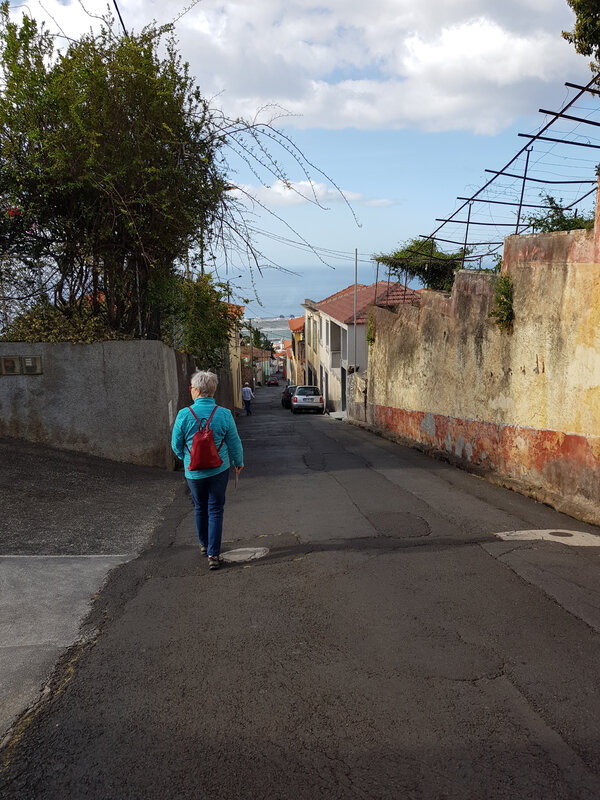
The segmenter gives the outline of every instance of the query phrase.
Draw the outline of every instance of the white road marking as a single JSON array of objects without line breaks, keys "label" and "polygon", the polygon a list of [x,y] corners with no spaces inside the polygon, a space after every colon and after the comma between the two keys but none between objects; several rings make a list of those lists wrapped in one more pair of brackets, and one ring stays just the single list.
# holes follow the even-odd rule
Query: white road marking
[{"label": "white road marking", "polygon": [[37,554],[12,554],[0,555],[0,559],[19,559],[23,558],[32,559],[38,558],[43,559],[82,559],[107,558],[130,559],[134,557],[134,554],[127,553],[129,554],[84,554],[80,555],[70,554],[55,554],[51,555]]},{"label": "white road marking", "polygon": [[549,529],[545,530],[526,530],[498,532],[494,534],[504,541],[533,541],[538,540],[549,541],[571,546],[586,547],[600,547],[600,535],[596,535],[584,532],[574,530],[554,529]]},{"label": "white road marking", "polygon": [[222,553],[222,557],[225,562],[236,563],[244,562],[258,559],[267,555],[269,551],[269,548],[261,547],[250,547],[246,548],[240,548]]}]

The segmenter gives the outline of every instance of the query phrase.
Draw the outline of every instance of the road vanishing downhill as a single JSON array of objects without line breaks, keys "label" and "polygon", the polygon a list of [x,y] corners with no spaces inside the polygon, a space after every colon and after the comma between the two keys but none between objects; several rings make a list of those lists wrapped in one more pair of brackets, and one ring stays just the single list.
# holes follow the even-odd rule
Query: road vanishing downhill
[{"label": "road vanishing downhill", "polygon": [[[62,652],[42,698],[15,722],[1,752],[0,794],[3,800],[155,799],[284,800],[347,799],[434,800],[597,800],[600,796],[600,596],[600,532],[536,502],[329,416],[295,416],[280,406],[281,386],[258,389],[253,416],[237,418],[247,463],[237,489],[230,483],[225,514],[224,549],[268,547],[266,557],[210,572],[195,539],[193,511],[181,474],[164,473],[125,467],[72,454],[51,454],[54,479],[85,472],[87,482],[62,480],[62,501],[38,514],[36,533],[8,534],[1,552],[9,558],[62,554],[70,557],[134,553],[110,572],[72,646]],[[44,448],[6,441],[15,465],[25,452],[44,474]],[[35,485],[29,483],[27,503],[36,508]],[[95,481],[105,470],[118,477]]]}]

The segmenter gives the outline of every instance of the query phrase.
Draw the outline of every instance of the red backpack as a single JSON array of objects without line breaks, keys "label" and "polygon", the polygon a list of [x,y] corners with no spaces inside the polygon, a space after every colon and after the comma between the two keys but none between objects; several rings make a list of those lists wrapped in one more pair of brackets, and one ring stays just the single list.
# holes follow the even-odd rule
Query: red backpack
[{"label": "red backpack", "polygon": [[210,422],[218,406],[215,406],[209,418],[202,418],[200,421],[191,407],[188,407],[191,412],[199,424],[199,428],[193,437],[191,451],[188,447],[190,454],[190,461],[188,466],[188,470],[193,471],[215,468],[220,466],[224,463],[218,453],[223,443],[224,439],[217,449],[214,441],[213,432],[210,426]]}]

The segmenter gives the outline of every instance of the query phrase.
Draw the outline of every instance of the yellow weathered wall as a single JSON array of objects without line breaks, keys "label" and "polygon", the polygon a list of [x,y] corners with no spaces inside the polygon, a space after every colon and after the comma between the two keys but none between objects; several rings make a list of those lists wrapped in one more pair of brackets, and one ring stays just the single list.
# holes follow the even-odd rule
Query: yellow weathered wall
[{"label": "yellow weathered wall", "polygon": [[375,340],[369,357],[367,420],[428,448],[441,450],[470,465],[482,467],[521,484],[524,489],[568,510],[600,521],[600,493],[595,476],[600,452],[600,272],[593,232],[573,231],[507,238],[505,245],[503,270],[513,278],[515,322],[512,334],[501,332],[487,317],[492,308],[494,276],[468,271],[458,273],[451,296],[424,290],[421,308],[401,307],[398,314],[374,308]]}]

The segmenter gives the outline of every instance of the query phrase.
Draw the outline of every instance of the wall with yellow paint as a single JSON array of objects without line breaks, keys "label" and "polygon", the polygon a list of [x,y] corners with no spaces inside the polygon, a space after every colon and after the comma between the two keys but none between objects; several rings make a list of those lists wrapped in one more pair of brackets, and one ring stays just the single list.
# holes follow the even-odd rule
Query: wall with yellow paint
[{"label": "wall with yellow paint", "polygon": [[[453,458],[519,482],[524,490],[580,516],[600,521],[600,490],[594,477],[600,446],[600,270],[598,242],[594,230],[507,237],[502,270],[513,279],[515,320],[512,333],[501,332],[488,316],[493,306],[494,275],[469,271],[458,272],[451,296],[424,290],[420,308],[400,307],[397,313],[374,308],[375,339],[369,358],[367,420],[423,447],[444,451]],[[357,394],[355,408],[361,405]]]}]

